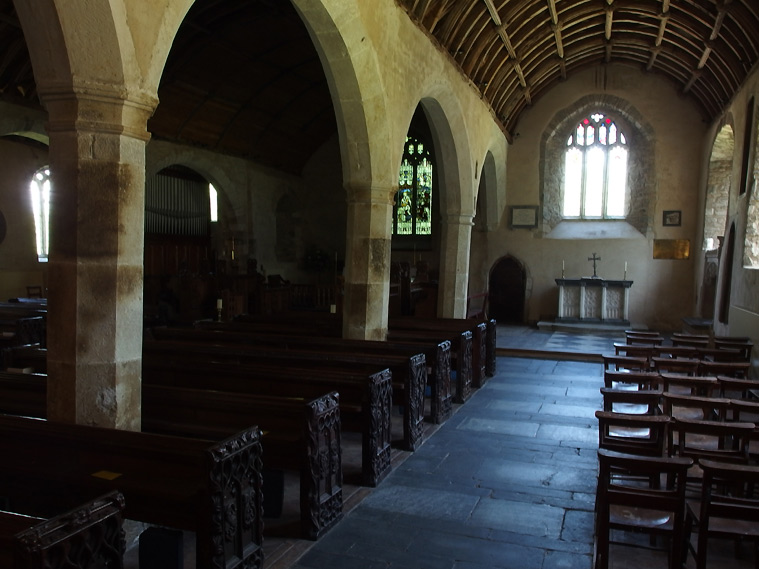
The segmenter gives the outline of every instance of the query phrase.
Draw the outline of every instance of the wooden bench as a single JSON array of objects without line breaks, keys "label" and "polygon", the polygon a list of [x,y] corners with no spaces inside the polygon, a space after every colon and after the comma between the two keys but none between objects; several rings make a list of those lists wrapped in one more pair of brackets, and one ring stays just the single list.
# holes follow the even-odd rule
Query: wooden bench
[{"label": "wooden bench", "polygon": [[436,331],[414,330],[396,330],[388,330],[387,339],[391,341],[402,341],[436,342],[448,340],[451,344],[451,381],[455,381],[455,386],[453,390],[453,402],[462,403],[469,399],[473,392],[472,369],[473,338],[470,330],[458,333],[441,333]]},{"label": "wooden bench", "polygon": [[362,484],[375,487],[390,471],[392,396],[391,372],[387,368],[378,371],[356,368],[352,370],[322,367],[307,363],[300,368],[285,366],[281,360],[252,362],[248,364],[214,363],[205,354],[193,359],[186,350],[167,350],[169,342],[145,343],[143,359],[143,385],[165,385],[259,395],[263,394],[291,397],[318,397],[329,391],[337,391],[340,395],[339,405],[342,431],[360,433],[362,441]]},{"label": "wooden bench", "polygon": [[451,333],[459,333],[468,331],[472,332],[472,385],[477,388],[482,386],[495,373],[496,324],[495,320],[443,318],[397,317],[389,319],[388,326],[388,336],[400,330],[418,330]]},{"label": "wooden bench", "polygon": [[[461,352],[465,360],[457,367],[463,367],[465,371],[473,377],[476,385],[495,374],[496,342],[496,321],[492,319],[482,321],[475,319],[406,317],[391,318],[389,322],[388,339],[393,340],[392,336],[401,331],[394,323],[403,326],[403,322],[417,323],[413,327],[407,329],[448,332],[441,337],[426,336],[422,339],[449,339],[452,343],[452,357],[457,358]],[[279,332],[284,331],[290,333],[296,328],[300,334],[308,334],[337,337],[342,335],[342,319],[340,315],[320,313],[288,313],[268,316],[254,315],[243,315],[235,318],[234,323],[255,324],[263,332]],[[456,330],[471,330],[473,335],[478,334],[482,336],[483,341],[477,344],[471,353],[468,348],[462,352],[458,351]],[[472,362],[480,369],[484,369],[484,374],[473,372]],[[479,339],[472,338],[471,342],[478,343]],[[465,376],[465,384],[468,380],[469,376]],[[485,324],[484,330],[480,325]]]},{"label": "wooden bench", "polygon": [[263,465],[265,469],[288,469],[300,473],[300,491],[301,536],[306,539],[319,539],[343,517],[343,505],[339,399],[338,394],[333,392],[311,400],[225,392],[221,391],[145,384],[142,389],[142,431],[147,432],[215,440],[255,424],[262,430]]},{"label": "wooden bench", "polygon": [[392,400],[400,408],[403,419],[403,438],[401,443],[404,450],[414,451],[421,444],[424,433],[424,405],[427,376],[426,358],[423,353],[410,355],[376,354],[359,353],[354,351],[326,352],[321,350],[272,346],[256,346],[237,344],[171,341],[146,341],[143,347],[143,357],[152,356],[156,350],[162,350],[165,356],[173,352],[183,357],[217,362],[248,365],[265,363],[276,366],[282,371],[290,367],[305,368],[321,372],[359,372],[363,375],[387,368],[392,372]]},{"label": "wooden bench", "polygon": [[114,490],[121,492],[125,499],[124,518],[196,532],[196,565],[203,568],[241,566],[260,569],[263,562],[262,537],[263,531],[260,433],[257,427],[247,429],[223,440],[213,441],[52,422],[34,418],[0,415],[0,451],[3,457],[3,466],[0,470],[0,488],[7,488],[10,509],[42,517],[50,517],[77,504]]},{"label": "wooden bench", "polygon": [[27,369],[31,368],[31,371],[38,373],[47,373],[47,349],[42,347],[38,344],[23,344],[25,345],[14,346],[3,348],[1,353],[2,363],[2,369],[8,369],[12,368],[19,369]]},{"label": "wooden bench", "polygon": [[39,569],[65,567],[72,569],[86,569],[96,566],[107,566],[114,569],[122,569],[125,549],[124,533],[122,529],[122,511],[124,507],[124,497],[119,493],[114,491],[51,518],[42,518],[6,511],[0,511],[0,567],[7,569]]},{"label": "wooden bench", "polygon": [[158,327],[150,330],[151,337],[161,340],[168,340],[202,342],[213,344],[235,344],[255,346],[275,346],[279,348],[314,350],[319,352],[346,353],[353,357],[357,354],[376,356],[410,357],[423,352],[428,369],[427,374],[427,382],[430,388],[430,421],[437,424],[442,423],[449,418],[452,412],[452,400],[450,382],[451,360],[451,341],[403,342],[359,340],[320,336],[310,336],[292,333],[262,331],[257,327],[250,327],[244,323],[204,323],[195,328],[176,328]]},{"label": "wooden bench", "polygon": [[23,374],[11,372],[0,372],[0,413],[6,414],[27,416],[41,418],[47,418],[47,374]]},{"label": "wooden bench", "polygon": [[[292,397],[277,397],[145,384],[142,388],[142,432],[217,440],[254,425],[263,429],[264,467],[272,469],[291,469],[300,474],[301,535],[307,539],[317,539],[342,518],[342,471],[340,447],[340,418],[337,393],[332,393],[310,400]],[[33,417],[45,418],[47,376],[40,374],[0,374],[0,412]]]}]

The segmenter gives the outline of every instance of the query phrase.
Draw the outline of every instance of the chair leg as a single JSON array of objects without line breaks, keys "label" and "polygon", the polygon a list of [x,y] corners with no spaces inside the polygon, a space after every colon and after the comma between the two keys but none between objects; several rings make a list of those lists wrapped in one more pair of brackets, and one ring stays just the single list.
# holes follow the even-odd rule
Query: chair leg
[{"label": "chair leg", "polygon": [[594,569],[608,569],[609,563],[609,534],[610,530],[608,522],[609,511],[602,508],[596,514],[596,556]]},{"label": "chair leg", "polygon": [[689,552],[692,553],[695,561],[696,554],[695,550],[691,546],[691,541],[694,519],[689,511],[686,515],[683,528],[683,535],[681,545],[682,556],[681,561],[682,567],[685,567],[688,557]]},{"label": "chair leg", "polygon": [[696,569],[706,569],[707,550],[708,542],[708,531],[699,531],[698,536],[696,556]]}]

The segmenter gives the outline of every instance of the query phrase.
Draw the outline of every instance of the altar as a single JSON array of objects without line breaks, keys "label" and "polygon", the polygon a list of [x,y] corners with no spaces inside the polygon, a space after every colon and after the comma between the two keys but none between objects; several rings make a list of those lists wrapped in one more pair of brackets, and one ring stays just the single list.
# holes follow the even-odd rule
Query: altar
[{"label": "altar", "polygon": [[583,277],[581,278],[559,278],[555,279],[559,289],[558,321],[571,321],[578,322],[589,321],[620,324],[629,324],[629,292],[633,282],[629,280],[609,280],[598,277]]}]

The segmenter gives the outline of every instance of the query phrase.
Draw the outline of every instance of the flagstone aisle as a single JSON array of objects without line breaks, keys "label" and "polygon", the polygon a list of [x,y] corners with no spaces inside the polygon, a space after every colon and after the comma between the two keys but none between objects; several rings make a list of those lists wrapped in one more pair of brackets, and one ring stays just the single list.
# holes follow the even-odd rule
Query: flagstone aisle
[{"label": "flagstone aisle", "polygon": [[340,523],[293,565],[293,569],[370,569],[391,567],[395,569],[574,568],[590,568],[593,545],[593,515],[596,474],[597,427],[594,412],[600,406],[601,365],[594,363],[499,357],[496,376],[474,394],[470,400],[418,450],[411,455]]}]

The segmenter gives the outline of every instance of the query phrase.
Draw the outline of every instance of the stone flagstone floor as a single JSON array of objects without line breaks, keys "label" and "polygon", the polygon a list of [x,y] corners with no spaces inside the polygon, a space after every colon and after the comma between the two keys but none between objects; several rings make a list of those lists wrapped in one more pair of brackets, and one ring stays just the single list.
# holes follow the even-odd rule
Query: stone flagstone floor
[{"label": "stone flagstone floor", "polygon": [[[598,362],[602,353],[613,353],[613,341],[624,341],[624,332],[587,334],[543,331],[532,328],[499,326],[497,374],[464,405],[456,405],[453,417],[435,431],[415,453],[395,452],[396,469],[375,490],[346,485],[346,517],[318,542],[276,538],[265,541],[266,569],[591,569],[594,538],[594,501],[597,467],[597,423],[593,413],[601,406],[602,365]],[[627,547],[612,547],[612,569],[649,569],[667,566],[666,554]],[[711,556],[709,568],[744,569],[754,562],[750,551],[743,560],[735,561],[731,545]],[[194,555],[190,545],[185,554],[185,569],[194,569]],[[686,568],[696,566],[690,557]]]}]

